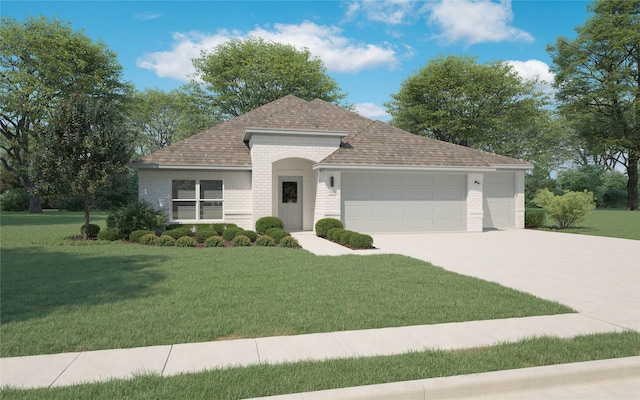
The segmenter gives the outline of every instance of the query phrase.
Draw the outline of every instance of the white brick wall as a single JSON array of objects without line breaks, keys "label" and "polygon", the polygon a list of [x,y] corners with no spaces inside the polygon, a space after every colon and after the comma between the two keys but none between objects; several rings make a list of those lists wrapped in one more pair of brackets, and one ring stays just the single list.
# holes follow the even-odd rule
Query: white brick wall
[{"label": "white brick wall", "polygon": [[[305,137],[269,135],[263,135],[253,133],[250,144],[253,170],[253,221],[265,216],[277,215],[278,189],[278,176],[303,176],[303,230],[312,230],[315,222],[316,208],[318,203],[316,195],[324,196],[319,187],[317,173],[312,170],[312,165],[320,161],[339,148],[340,138]],[[321,204],[323,199],[318,199]]]},{"label": "white brick wall", "polygon": [[138,171],[139,189],[139,198],[148,201],[158,208],[164,210],[169,218],[171,214],[171,183],[173,179],[223,180],[223,200],[224,222],[234,223],[245,229],[254,229],[251,210],[253,199],[251,188],[251,171],[211,171],[189,170],[150,170],[142,169]]},{"label": "white brick wall", "polygon": [[524,196],[525,186],[525,171],[515,171],[515,210],[516,214],[515,225],[516,228],[525,228],[525,200]]},{"label": "white brick wall", "polygon": [[474,232],[483,232],[483,186],[482,188],[483,177],[483,173],[469,173],[467,176],[467,231]]}]

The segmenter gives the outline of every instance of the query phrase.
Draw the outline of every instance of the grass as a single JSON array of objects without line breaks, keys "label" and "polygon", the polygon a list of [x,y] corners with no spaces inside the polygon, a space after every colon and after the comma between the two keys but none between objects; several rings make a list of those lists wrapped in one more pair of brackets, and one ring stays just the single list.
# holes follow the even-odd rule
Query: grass
[{"label": "grass", "polygon": [[544,338],[527,339],[516,343],[451,352],[443,351],[427,351],[391,356],[335,360],[319,362],[304,362],[276,365],[259,365],[243,368],[234,368],[163,378],[156,375],[145,375],[129,380],[121,380],[59,388],[23,390],[5,389],[0,392],[4,400],[25,399],[112,399],[116,398],[137,399],[234,399],[321,390],[429,378],[584,361],[633,356],[640,354],[640,332],[625,332],[581,336],[570,339]]},{"label": "grass", "polygon": [[587,235],[640,240],[640,212],[617,209],[596,209],[589,213],[583,222],[579,223],[574,227],[560,230],[552,224],[556,223],[551,217],[547,216],[547,222],[545,228],[541,229],[566,233],[573,233]]},{"label": "grass", "polygon": [[[80,233],[82,214],[49,212],[42,215],[2,213],[2,257],[0,351],[2,357],[206,341],[227,338],[256,337],[516,317],[573,312],[567,307],[485,281],[456,274],[411,258],[397,255],[318,257],[303,250],[275,248],[166,248],[118,243],[81,245],[63,238]],[[104,214],[97,214],[93,221],[104,226]]]}]

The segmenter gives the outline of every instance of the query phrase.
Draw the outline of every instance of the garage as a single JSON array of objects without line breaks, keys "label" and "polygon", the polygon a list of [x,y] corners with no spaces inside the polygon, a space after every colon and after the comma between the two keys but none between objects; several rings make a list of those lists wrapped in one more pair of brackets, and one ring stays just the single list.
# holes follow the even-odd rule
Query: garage
[{"label": "garage", "polygon": [[485,173],[483,187],[483,228],[510,228],[515,227],[515,173],[511,172],[493,172],[491,173]]},{"label": "garage", "polygon": [[466,174],[397,173],[382,173],[349,172],[341,175],[341,205],[346,229],[362,232],[408,232],[431,231],[465,231],[467,223],[466,184]]}]

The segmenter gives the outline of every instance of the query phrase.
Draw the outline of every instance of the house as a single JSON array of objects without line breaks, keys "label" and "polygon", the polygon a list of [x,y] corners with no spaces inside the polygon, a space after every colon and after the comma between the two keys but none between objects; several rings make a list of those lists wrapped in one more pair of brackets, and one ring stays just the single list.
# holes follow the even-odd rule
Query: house
[{"label": "house", "polygon": [[131,165],[138,169],[140,198],[166,210],[172,223],[230,222],[252,230],[256,220],[264,216],[277,216],[283,220],[287,230],[313,230],[316,221],[328,217],[342,220],[346,229],[362,232],[459,231],[481,232],[485,228],[524,228],[524,171],[532,168],[532,164],[515,159],[415,135],[380,121],[371,120],[319,99],[308,101],[289,95],[136,160]]}]

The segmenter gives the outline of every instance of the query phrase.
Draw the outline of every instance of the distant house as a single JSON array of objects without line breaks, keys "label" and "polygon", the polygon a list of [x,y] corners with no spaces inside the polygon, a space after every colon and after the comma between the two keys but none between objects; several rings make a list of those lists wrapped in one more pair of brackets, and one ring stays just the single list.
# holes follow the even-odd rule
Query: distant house
[{"label": "distant house", "polygon": [[170,222],[230,222],[252,230],[256,220],[264,216],[280,216],[288,230],[313,230],[316,220],[327,217],[341,219],[347,229],[363,232],[481,231],[485,228],[524,228],[524,171],[533,167],[527,162],[411,134],[383,122],[371,120],[321,100],[308,101],[289,95],[134,161],[132,165],[139,172],[139,197],[167,211]]}]

